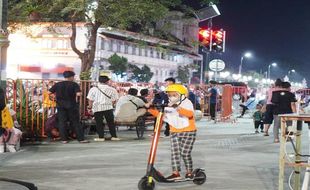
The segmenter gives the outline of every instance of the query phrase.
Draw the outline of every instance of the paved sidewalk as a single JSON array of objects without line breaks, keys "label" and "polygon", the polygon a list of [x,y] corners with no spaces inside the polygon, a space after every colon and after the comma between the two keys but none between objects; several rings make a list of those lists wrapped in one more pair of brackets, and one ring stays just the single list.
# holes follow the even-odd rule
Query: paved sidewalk
[{"label": "paved sidewalk", "polygon": [[[150,138],[141,141],[133,140],[136,132],[123,129],[118,132],[123,141],[117,142],[93,142],[89,144],[79,144],[74,142],[64,145],[57,143],[45,144],[23,147],[23,150],[15,154],[0,154],[0,176],[32,182],[41,190],[136,190],[138,181],[145,173],[150,144]],[[254,134],[254,128],[250,119],[241,119],[234,123],[215,123],[205,120],[198,122],[199,129],[196,143],[193,151],[194,167],[205,167],[208,180],[203,186],[197,186],[192,183],[164,184],[156,183],[156,189],[161,190],[271,190],[277,189],[278,173],[278,160],[279,144],[274,144],[272,137],[264,137],[260,134]],[[170,159],[169,139],[161,137],[156,162],[156,168],[166,175],[171,174]],[[6,183],[0,182],[0,189],[11,190],[24,189],[11,186]],[[306,146],[308,142],[305,138],[305,150],[309,150]],[[287,176],[291,172],[287,169]]]}]

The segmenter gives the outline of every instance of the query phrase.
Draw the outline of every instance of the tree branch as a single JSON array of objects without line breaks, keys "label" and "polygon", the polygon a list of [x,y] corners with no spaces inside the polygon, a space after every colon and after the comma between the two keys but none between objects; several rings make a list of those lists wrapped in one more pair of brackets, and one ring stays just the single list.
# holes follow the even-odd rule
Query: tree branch
[{"label": "tree branch", "polygon": [[76,22],[72,21],[71,24],[72,34],[70,38],[71,46],[72,50],[81,58],[83,57],[83,53],[79,50],[78,49],[76,46]]}]

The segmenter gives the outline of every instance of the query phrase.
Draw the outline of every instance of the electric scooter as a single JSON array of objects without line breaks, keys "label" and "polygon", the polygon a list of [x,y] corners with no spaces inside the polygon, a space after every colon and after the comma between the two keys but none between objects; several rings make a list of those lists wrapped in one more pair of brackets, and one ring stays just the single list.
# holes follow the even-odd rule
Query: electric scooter
[{"label": "electric scooter", "polygon": [[138,184],[138,189],[141,190],[153,190],[155,187],[155,181],[162,183],[171,183],[184,182],[191,181],[195,184],[197,185],[201,185],[205,183],[207,178],[203,168],[199,168],[195,169],[192,174],[193,174],[193,178],[189,179],[185,179],[175,180],[171,181],[166,179],[160,172],[156,170],[154,166],[157,148],[160,136],[160,133],[163,123],[164,108],[167,106],[161,105],[160,106],[156,106],[156,107],[159,111],[159,113],[156,120],[153,138],[149,156],[148,161],[146,175],[142,177]]}]

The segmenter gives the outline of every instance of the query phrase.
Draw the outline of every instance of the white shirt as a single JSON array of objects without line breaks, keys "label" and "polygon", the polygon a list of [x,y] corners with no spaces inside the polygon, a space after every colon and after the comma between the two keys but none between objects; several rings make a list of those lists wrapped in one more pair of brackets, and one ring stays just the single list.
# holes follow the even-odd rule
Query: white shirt
[{"label": "white shirt", "polygon": [[[118,93],[116,89],[105,84],[98,84],[98,87],[92,87],[89,92],[86,98],[92,101],[93,101],[92,110],[93,112],[97,112],[109,110],[113,109],[113,102],[117,100],[118,98]],[[107,95],[105,95],[101,92],[103,92]],[[105,96],[108,95],[109,97]]]}]

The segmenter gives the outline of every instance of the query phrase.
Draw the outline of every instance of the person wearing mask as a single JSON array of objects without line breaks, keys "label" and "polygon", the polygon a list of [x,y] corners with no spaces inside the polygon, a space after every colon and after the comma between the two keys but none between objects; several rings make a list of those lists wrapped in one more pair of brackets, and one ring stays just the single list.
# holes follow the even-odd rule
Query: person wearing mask
[{"label": "person wearing mask", "polygon": [[277,79],[275,82],[275,84],[268,89],[267,94],[267,98],[265,110],[266,110],[264,116],[264,136],[269,136],[269,129],[274,120],[273,115],[274,106],[272,102],[271,101],[273,92],[277,91],[282,90],[282,81],[281,79]]},{"label": "person wearing mask", "polygon": [[108,85],[110,81],[109,77],[105,76],[100,76],[99,78],[99,82],[98,86],[95,86],[91,88],[87,96],[89,103],[88,109],[92,110],[92,113],[94,113],[94,115],[96,123],[96,129],[99,136],[99,137],[93,140],[101,142],[105,141],[104,134],[104,128],[103,117],[105,118],[111,135],[111,140],[114,141],[118,141],[120,140],[117,136],[115,127],[114,118],[113,108],[118,98],[118,93],[116,89]]},{"label": "person wearing mask", "polygon": [[291,92],[291,84],[288,82],[283,82],[282,85],[282,90],[275,91],[272,93],[272,97],[271,101],[274,105],[274,127],[273,131],[274,135],[274,142],[277,143],[279,142],[279,129],[281,125],[281,123],[279,115],[283,114],[287,114],[296,113],[296,103],[297,101],[295,96],[296,95]]},{"label": "person wearing mask", "polygon": [[68,143],[68,136],[66,128],[66,124],[69,119],[70,124],[76,133],[77,139],[80,143],[87,143],[90,141],[85,140],[83,131],[82,127],[80,123],[80,115],[79,110],[78,97],[81,96],[81,92],[80,87],[74,80],[75,73],[72,71],[64,71],[63,74],[65,81],[62,81],[55,84],[49,89],[49,92],[56,95],[56,104],[57,110],[58,126],[62,142],[64,144]]},{"label": "person wearing mask", "polygon": [[136,121],[138,117],[143,116],[146,112],[145,106],[145,102],[138,97],[137,98],[138,90],[134,88],[130,88],[127,95],[121,97],[116,104],[115,115],[115,120],[118,122],[134,122]]},{"label": "person wearing mask", "polygon": [[[165,108],[164,113],[164,119],[170,126],[171,133],[170,137],[171,151],[172,175],[166,178],[168,181],[172,181],[176,180],[181,179],[180,170],[181,172],[181,160],[183,160],[185,165],[186,171],[185,178],[192,179],[193,177],[193,162],[192,158],[191,153],[193,149],[196,138],[196,127],[194,113],[194,108],[192,102],[186,97],[188,93],[186,87],[180,84],[172,84],[167,87],[166,91],[168,94],[169,100],[168,107]],[[159,112],[156,108],[152,108],[148,110],[152,115],[157,116]],[[146,106],[147,107],[151,106],[148,103]]]}]

